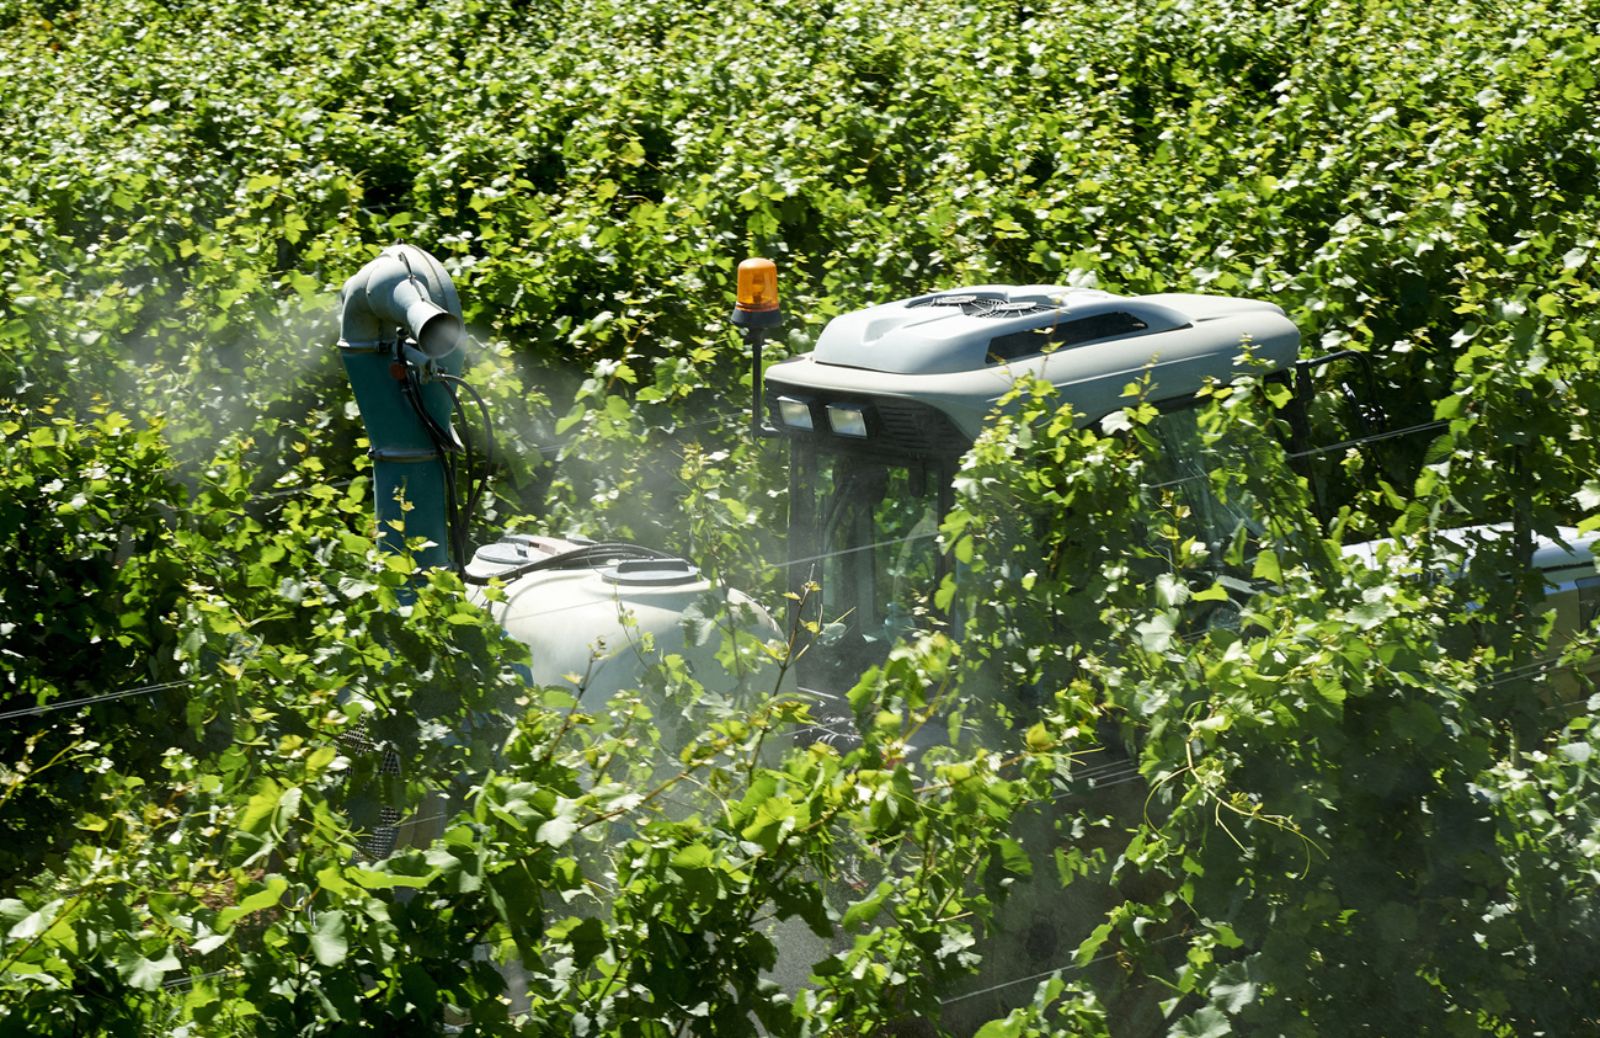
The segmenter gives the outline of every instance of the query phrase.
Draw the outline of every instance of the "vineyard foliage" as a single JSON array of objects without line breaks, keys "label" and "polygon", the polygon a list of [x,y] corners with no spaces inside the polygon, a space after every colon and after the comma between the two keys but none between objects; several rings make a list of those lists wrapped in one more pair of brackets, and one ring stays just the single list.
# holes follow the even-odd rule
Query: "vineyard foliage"
[{"label": "vineyard foliage", "polygon": [[[1591,0],[1482,3],[1000,0],[315,3],[0,2],[0,822],[0,1034],[828,1034],[1130,1035],[1581,1034],[1600,1030],[1600,830],[1588,629],[1556,639],[1526,555],[1533,538],[1599,527],[1600,6]],[[971,622],[901,646],[851,692],[860,746],[794,745],[805,709],[780,696],[710,697],[670,658],[600,716],[520,678],[524,659],[445,572],[421,580],[377,551],[362,430],[333,347],[335,290],[382,246],[403,238],[439,255],[457,280],[471,332],[466,376],[487,395],[502,463],[480,527],[578,533],[672,548],[784,614],[785,458],[745,435],[746,353],[727,322],[733,264],[756,253],[778,261],[789,324],[772,353],[803,352],[832,315],[932,288],[1002,281],[1247,295],[1283,305],[1312,353],[1356,349],[1371,365],[1318,371],[1310,439],[1338,446],[1386,427],[1409,434],[1290,458],[1282,388],[1253,380],[1219,391],[1200,417],[1213,494],[1251,516],[1249,536],[1217,546],[1193,532],[1195,485],[1170,478],[1137,379],[1113,421],[1084,429],[1046,386],[1022,385],[964,460],[941,543],[960,565],[939,596]],[[1072,940],[1023,969],[997,973],[1009,894],[1092,890]],[[386,803],[437,824],[437,841],[376,857],[362,844]],[[917,731],[977,716],[987,737],[908,753]],[[1107,756],[1127,762],[1119,795],[1075,795]],[[761,650],[785,668],[812,634],[800,627]]]}]

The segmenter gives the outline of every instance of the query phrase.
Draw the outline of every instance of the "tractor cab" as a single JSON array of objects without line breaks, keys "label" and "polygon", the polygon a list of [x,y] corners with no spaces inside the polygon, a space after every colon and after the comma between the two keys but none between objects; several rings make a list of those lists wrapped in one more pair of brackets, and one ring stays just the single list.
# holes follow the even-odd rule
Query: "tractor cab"
[{"label": "tractor cab", "polygon": [[[1154,425],[1176,480],[1202,471],[1195,407],[1201,387],[1248,373],[1287,378],[1298,355],[1299,333],[1279,306],[1254,300],[1187,294],[1121,296],[1098,290],[1045,285],[983,285],[916,296],[842,315],[827,325],[812,353],[770,366],[757,420],[761,433],[787,440],[790,466],[789,579],[824,634],[800,680],[823,691],[840,691],[908,632],[960,624],[960,617],[939,616],[932,597],[952,563],[937,547],[936,532],[953,502],[952,486],[959,461],[980,431],[985,418],[1023,375],[1050,382],[1086,425],[1125,405],[1128,384],[1149,377],[1149,398],[1162,412]],[[1193,481],[1193,512],[1219,540],[1250,517],[1211,498],[1205,480]],[[760,330],[746,325],[746,335],[759,340]]]}]

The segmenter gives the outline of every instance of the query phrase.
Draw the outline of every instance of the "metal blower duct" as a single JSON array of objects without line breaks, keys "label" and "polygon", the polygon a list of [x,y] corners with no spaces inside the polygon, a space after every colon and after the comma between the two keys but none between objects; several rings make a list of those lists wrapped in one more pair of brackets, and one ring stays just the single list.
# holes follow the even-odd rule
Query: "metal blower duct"
[{"label": "metal blower duct", "polygon": [[[340,353],[365,425],[374,463],[375,502],[380,542],[387,551],[403,551],[407,540],[422,537],[432,543],[413,556],[420,567],[450,565],[445,458],[407,392],[407,358],[440,372],[459,376],[463,357],[457,348],[465,332],[460,303],[450,276],[431,254],[407,244],[389,246],[346,282],[340,296]],[[418,387],[422,409],[437,429],[450,430],[452,404],[444,385],[425,379]],[[416,349],[406,349],[407,338]]]}]

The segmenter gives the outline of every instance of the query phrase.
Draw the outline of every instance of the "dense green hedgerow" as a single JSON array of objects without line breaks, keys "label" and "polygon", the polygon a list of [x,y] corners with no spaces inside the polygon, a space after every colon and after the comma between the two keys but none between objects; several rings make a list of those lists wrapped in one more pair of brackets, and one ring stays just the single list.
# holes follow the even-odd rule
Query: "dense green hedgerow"
[{"label": "dense green hedgerow", "polygon": [[[1044,1033],[1582,1033],[1596,1022],[1590,709],[1553,709],[1521,680],[1546,636],[1511,540],[1483,545],[1455,590],[1427,581],[1444,527],[1507,521],[1521,537],[1582,521],[1600,500],[1595,451],[1600,6],[1593,3],[823,3],[28,3],[0,2],[0,713],[131,688],[150,693],[1,721],[0,1033],[510,1032],[485,955],[522,962],[531,1030],[725,1034],[757,1017],[773,1033],[869,1033],[912,1011],[966,1028],[982,1015],[937,1007],[986,946],[972,940],[1029,866],[1008,835],[1093,738],[1121,737],[1154,795],[1147,813],[1080,808],[1046,819],[1061,876],[1111,893],[1115,907],[1083,922],[1079,971],[984,1036]],[[1371,378],[1321,374],[1312,437],[1322,443],[1438,420],[1438,429],[1309,461],[1325,496],[1309,502],[1271,439],[1272,402],[1241,391],[1211,414],[1220,485],[1274,504],[1263,557],[1231,560],[1264,587],[1233,628],[1204,628],[1214,557],[1085,551],[1149,535],[1182,549],[1182,502],[1142,484],[1138,405],[1121,440],[1074,432],[1042,397],[969,456],[947,541],[969,567],[969,638],[910,647],[857,690],[867,745],[844,758],[757,752],[784,712],[711,719],[670,784],[707,786],[723,809],[684,819],[643,803],[652,725],[642,705],[573,725],[537,694],[503,753],[518,657],[441,576],[409,606],[402,570],[374,555],[360,429],[333,351],[333,292],[381,246],[400,237],[438,253],[456,277],[474,333],[468,375],[488,393],[507,463],[486,521],[629,537],[680,550],[777,607],[784,478],[776,452],[741,438],[748,375],[726,320],[732,265],[751,252],[779,261],[794,352],[837,313],[936,286],[995,281],[1248,294],[1284,305],[1313,353],[1349,347],[1372,355]],[[899,739],[1001,668],[1035,692],[1024,739],[908,763]],[[820,875],[883,858],[886,872],[833,906],[853,938],[792,1003],[760,986],[766,916],[827,930]],[[376,864],[352,857],[379,790],[408,804],[460,774],[481,782],[439,845]],[[1392,533],[1404,543],[1382,573],[1341,562],[1337,544]],[[416,765],[398,781],[346,747],[355,725]],[[594,888],[579,863],[609,851],[617,885]],[[1477,628],[1471,647],[1437,635]]]}]

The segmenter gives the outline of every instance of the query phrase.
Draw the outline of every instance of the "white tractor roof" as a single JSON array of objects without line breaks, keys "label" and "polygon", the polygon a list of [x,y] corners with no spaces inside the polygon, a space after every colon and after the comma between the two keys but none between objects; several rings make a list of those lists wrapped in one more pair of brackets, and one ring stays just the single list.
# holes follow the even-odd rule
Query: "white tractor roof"
[{"label": "white tractor roof", "polygon": [[1102,291],[1058,286],[979,285],[913,297],[841,315],[826,326],[813,353],[771,367],[767,377],[775,393],[792,396],[810,394],[827,401],[884,399],[917,402],[942,412],[968,440],[976,436],[993,405],[1022,374],[1050,381],[1088,422],[1125,405],[1124,387],[1148,373],[1152,379],[1151,400],[1160,401],[1193,395],[1209,378],[1226,381],[1252,368],[1238,362],[1248,342],[1261,372],[1288,368],[1298,355],[1299,334],[1282,309],[1268,302],[1230,297],[1187,294],[1121,296]]}]

